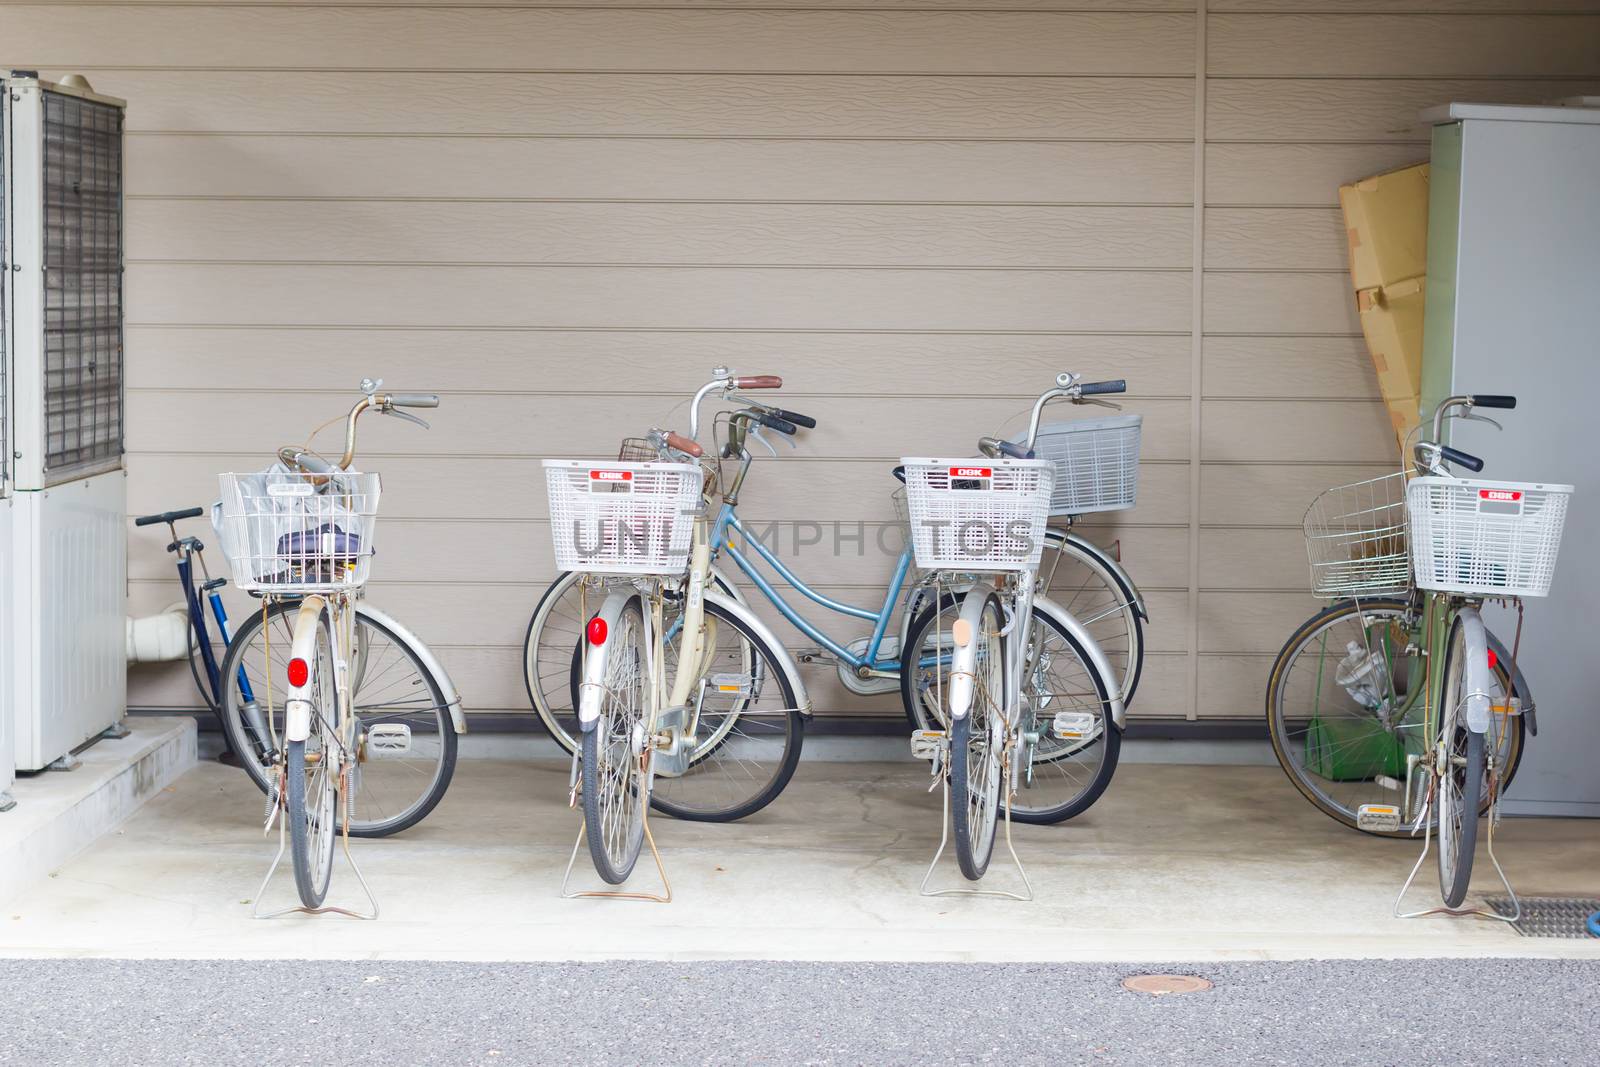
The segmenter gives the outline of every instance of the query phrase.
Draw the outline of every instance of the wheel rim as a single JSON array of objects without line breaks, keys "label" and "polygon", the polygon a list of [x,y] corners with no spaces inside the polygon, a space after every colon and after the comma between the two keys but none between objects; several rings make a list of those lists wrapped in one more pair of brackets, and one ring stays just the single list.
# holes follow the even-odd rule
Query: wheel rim
[{"label": "wheel rim", "polygon": [[316,644],[317,667],[313,681],[311,731],[305,747],[307,756],[305,806],[306,831],[313,884],[325,889],[331,875],[331,865],[336,833],[336,811],[338,778],[343,765],[342,752],[335,739],[338,716],[337,684],[329,632],[326,626],[319,626]]},{"label": "wheel rim", "polygon": [[[351,672],[352,709],[361,738],[367,736],[375,725],[401,725],[410,731],[410,749],[401,756],[383,756],[368,745],[359,774],[360,790],[352,805],[352,832],[362,833],[404,823],[435,799],[450,768],[454,726],[431,677],[414,652],[379,623],[357,614]],[[265,720],[269,692],[272,700],[272,724],[263,741],[274,735],[283,742],[285,696],[296,604],[273,608],[264,624],[242,633],[234,645],[243,643],[234,662],[243,668],[256,700],[257,713]],[[236,671],[227,672],[222,693],[230,715],[237,720],[245,713]],[[252,745],[240,758],[252,760],[251,773],[259,783],[265,782],[273,755]]]},{"label": "wheel rim", "polygon": [[[1462,714],[1466,688],[1465,638],[1463,628],[1458,624],[1453,627],[1446,655],[1447,668],[1443,679],[1438,757],[1442,772],[1438,778],[1438,860],[1441,888],[1448,895],[1455,878],[1466,819],[1466,759],[1470,738]],[[1470,817],[1475,823],[1478,814],[1474,811]]]},{"label": "wheel rim", "polygon": [[975,865],[983,867],[992,850],[997,821],[1002,782],[1001,764],[1004,751],[1005,722],[1004,715],[1004,640],[1000,635],[1002,623],[997,610],[986,610],[981,621],[985,640],[978,650],[975,672],[974,698],[968,714],[970,719],[965,752],[956,755],[966,763],[966,813]]},{"label": "wheel rim", "polygon": [[645,727],[645,686],[649,683],[644,668],[644,638],[642,620],[635,606],[621,612],[607,658],[603,681],[606,694],[595,730],[600,731],[595,777],[604,851],[615,869],[631,868],[639,847],[644,806],[640,790],[638,757]]}]

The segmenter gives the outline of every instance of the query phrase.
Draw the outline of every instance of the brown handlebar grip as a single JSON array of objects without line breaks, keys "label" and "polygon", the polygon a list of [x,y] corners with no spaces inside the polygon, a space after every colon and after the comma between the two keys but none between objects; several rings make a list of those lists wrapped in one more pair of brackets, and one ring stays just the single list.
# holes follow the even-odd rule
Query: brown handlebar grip
[{"label": "brown handlebar grip", "polygon": [[697,442],[670,431],[665,434],[666,444],[671,448],[697,459],[703,457],[703,449]]},{"label": "brown handlebar grip", "polygon": [[731,382],[734,389],[774,389],[781,388],[783,384],[782,377],[775,375],[759,375],[755,376],[736,377]]}]

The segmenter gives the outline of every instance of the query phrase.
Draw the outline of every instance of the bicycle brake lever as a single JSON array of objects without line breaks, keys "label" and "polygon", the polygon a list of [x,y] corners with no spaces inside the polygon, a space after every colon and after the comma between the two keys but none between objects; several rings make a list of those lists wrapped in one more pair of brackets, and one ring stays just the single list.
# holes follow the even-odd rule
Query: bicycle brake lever
[{"label": "bicycle brake lever", "polygon": [[[778,454],[773,445],[769,442],[761,431],[762,427],[757,423],[752,422],[747,426],[746,437],[752,437],[764,446],[774,458],[778,458]],[[793,447],[792,441],[790,446]]]},{"label": "bicycle brake lever", "polygon": [[414,423],[425,429],[431,429],[430,424],[421,418],[405,411],[390,407],[383,410],[383,414],[403,419]]},{"label": "bicycle brake lever", "polygon": [[1493,426],[1498,430],[1503,431],[1503,425],[1495,419],[1491,417],[1478,414],[1469,411],[1458,414],[1452,413],[1446,417],[1472,421],[1480,421],[1488,423]]},{"label": "bicycle brake lever", "polygon": [[1074,402],[1080,404],[1089,404],[1107,407],[1118,411],[1123,410],[1123,405],[1095,397],[1080,397],[1074,398]]}]

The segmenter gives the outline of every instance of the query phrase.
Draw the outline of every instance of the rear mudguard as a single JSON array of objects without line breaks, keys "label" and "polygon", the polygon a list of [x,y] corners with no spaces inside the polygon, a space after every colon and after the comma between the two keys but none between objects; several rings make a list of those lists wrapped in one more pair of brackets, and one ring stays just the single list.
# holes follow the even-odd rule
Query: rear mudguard
[{"label": "rear mudguard", "polygon": [[1068,632],[1081,648],[1099,674],[1109,696],[1106,702],[1108,716],[1119,730],[1124,729],[1126,712],[1119,688],[1112,681],[1117,677],[1100,647],[1082,624],[1063,608],[1044,597],[1036,596],[1034,603],[1034,612],[1047,616]]},{"label": "rear mudguard", "polygon": [[1136,612],[1143,621],[1149,622],[1148,610],[1142,593],[1134,583],[1120,563],[1113,555],[1094,543],[1072,531],[1067,531],[1064,536],[1078,549],[1093,557],[1110,571],[1118,583],[1124,596],[1132,602]]},{"label": "rear mudguard", "polygon": [[1487,638],[1490,650],[1494,652],[1500,663],[1514,668],[1511,681],[1521,709],[1520,713],[1525,721],[1530,734],[1537,736],[1536,704],[1528,684],[1515,660],[1504,645],[1493,632],[1487,632]]},{"label": "rear mudguard", "polygon": [[950,713],[952,721],[966,717],[970,710],[975,689],[975,674],[983,609],[994,592],[993,586],[986,581],[980,581],[963,596],[959,614],[951,629],[955,644],[948,685],[949,689]]},{"label": "rear mudguard", "polygon": [[[326,603],[321,596],[311,595],[301,600],[293,630],[290,659],[301,659],[313,665],[316,660],[316,638],[319,627],[318,620],[326,609]],[[309,692],[315,676],[309,674],[306,683],[298,686],[289,684],[285,698],[285,737],[288,742],[305,742],[310,736],[313,711]]]},{"label": "rear mudguard", "polygon": [[[590,626],[596,618],[604,623],[606,639],[598,645],[590,644],[584,650],[582,660],[582,678],[579,689],[578,716],[581,729],[585,732],[591,731],[598,720],[605,696],[604,682],[606,663],[612,644],[611,638],[617,631],[617,620],[627,604],[639,594],[631,588],[610,591],[601,607],[591,619]],[[585,634],[578,639],[586,643],[589,637]]]},{"label": "rear mudguard", "polygon": [[1476,608],[1467,607],[1460,611],[1458,620],[1463,629],[1463,649],[1466,661],[1465,683],[1466,721],[1469,730],[1474,733],[1487,733],[1491,721],[1493,682],[1489,659],[1489,648],[1486,629]]}]

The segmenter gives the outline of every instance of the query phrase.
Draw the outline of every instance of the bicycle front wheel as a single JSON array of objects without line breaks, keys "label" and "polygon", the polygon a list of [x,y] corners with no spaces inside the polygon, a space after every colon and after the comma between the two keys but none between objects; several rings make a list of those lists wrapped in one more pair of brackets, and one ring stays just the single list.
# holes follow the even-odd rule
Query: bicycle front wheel
[{"label": "bicycle front wheel", "polygon": [[643,757],[646,744],[648,687],[653,683],[647,671],[647,641],[641,597],[634,596],[624,605],[602,653],[606,658],[602,678],[604,696],[597,721],[582,732],[582,801],[586,839],[597,873],[609,884],[622,884],[632,872],[642,848],[645,811],[651,782]]},{"label": "bicycle front wheel", "polygon": [[1439,744],[1442,748],[1443,773],[1438,777],[1438,842],[1437,855],[1441,893],[1446,907],[1459,908],[1467,893],[1474,861],[1481,800],[1485,800],[1483,788],[1486,768],[1485,733],[1471,730],[1464,717],[1468,693],[1466,644],[1463,621],[1458,615],[1452,622],[1436,716],[1440,726]]},{"label": "bicycle front wheel", "polygon": [[[415,649],[357,603],[350,685],[361,761],[359,798],[352,804],[350,834],[357,837],[380,837],[398,833],[416,824],[438,805],[452,780],[457,754],[457,739],[440,684]],[[283,695],[287,690],[287,669],[297,602],[278,601],[243,619],[222,663],[222,722],[243,767],[260,789],[266,790],[284,740]],[[375,727],[392,736],[402,733],[410,740],[408,748],[364,744]]]},{"label": "bicycle front wheel", "polygon": [[1083,546],[1081,536],[1047,528],[1045,552],[1040,565],[1040,592],[1081,624],[1102,651],[1112,676],[1108,681],[1120,685],[1124,706],[1130,706],[1140,681],[1144,661],[1143,622],[1133,590],[1093,552]]},{"label": "bicycle front wheel", "polygon": [[284,817],[288,819],[292,866],[300,900],[307,909],[321,907],[329,888],[336,837],[336,812],[344,755],[337,739],[338,696],[329,613],[325,609],[318,614],[306,693],[310,701],[310,732],[306,740],[288,742],[285,761],[286,803]]},{"label": "bicycle front wheel", "polygon": [[1005,752],[1005,660],[1004,617],[998,597],[990,592],[974,592],[967,595],[987,597],[979,616],[972,702],[966,715],[953,719],[950,731],[949,782],[952,823],[958,865],[966,879],[977,880],[983,876],[992,857],[1003,790],[1002,764]]}]

